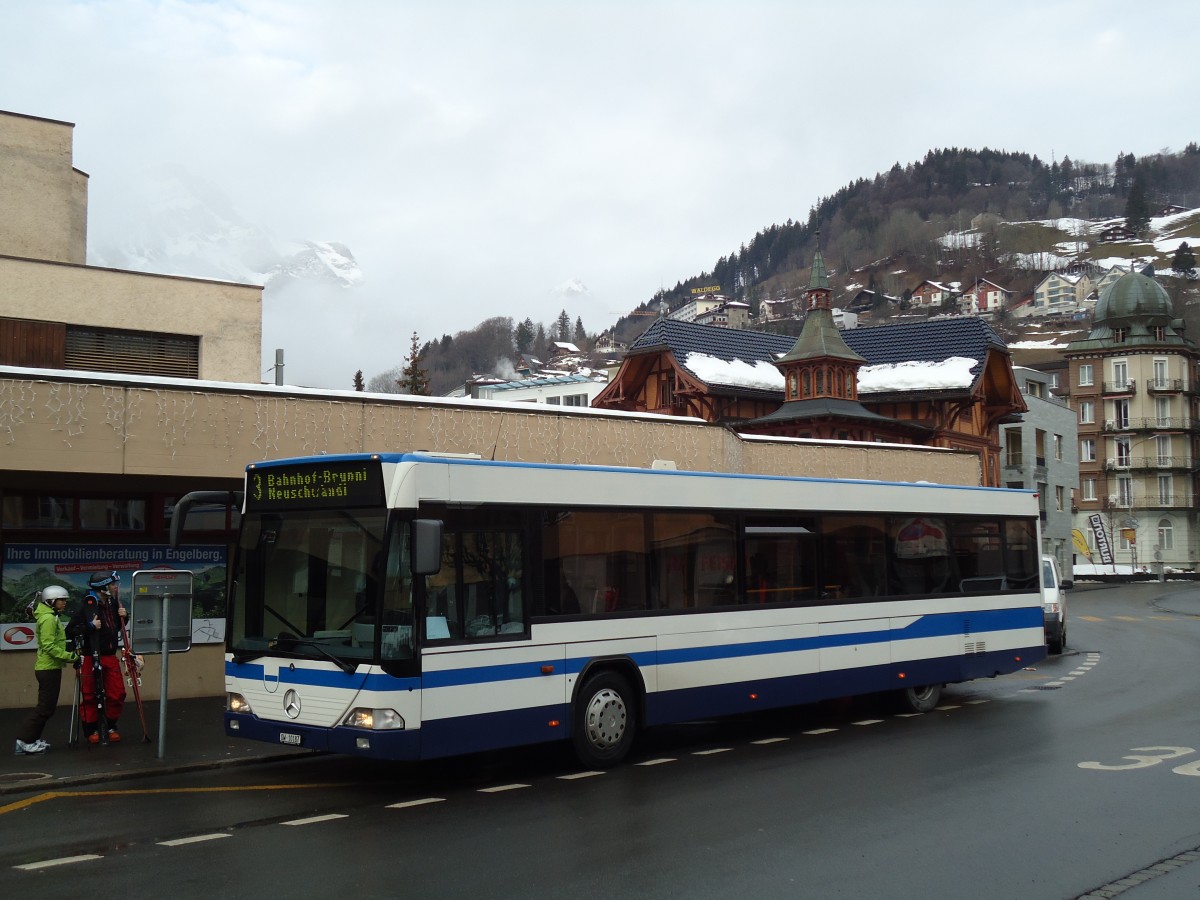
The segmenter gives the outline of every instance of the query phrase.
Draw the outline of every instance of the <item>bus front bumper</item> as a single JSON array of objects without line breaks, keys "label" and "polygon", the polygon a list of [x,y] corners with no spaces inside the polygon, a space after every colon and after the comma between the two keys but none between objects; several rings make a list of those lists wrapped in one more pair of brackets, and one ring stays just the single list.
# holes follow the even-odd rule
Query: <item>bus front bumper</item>
[{"label": "bus front bumper", "polygon": [[420,732],[416,730],[373,730],[340,726],[325,728],[265,720],[253,715],[226,711],[224,715],[224,730],[228,736],[274,744],[284,748],[297,748],[384,759],[413,760],[420,758]]}]

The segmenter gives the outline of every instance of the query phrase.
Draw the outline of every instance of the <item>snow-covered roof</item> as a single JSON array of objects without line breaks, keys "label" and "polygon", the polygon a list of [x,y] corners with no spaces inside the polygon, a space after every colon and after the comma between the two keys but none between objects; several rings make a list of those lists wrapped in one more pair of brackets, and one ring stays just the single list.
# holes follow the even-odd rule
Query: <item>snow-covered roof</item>
[{"label": "snow-covered roof", "polygon": [[964,357],[953,357],[937,362],[919,360],[863,366],[858,373],[858,394],[938,390],[956,388],[968,388],[975,382],[972,370],[977,364],[976,360]]}]

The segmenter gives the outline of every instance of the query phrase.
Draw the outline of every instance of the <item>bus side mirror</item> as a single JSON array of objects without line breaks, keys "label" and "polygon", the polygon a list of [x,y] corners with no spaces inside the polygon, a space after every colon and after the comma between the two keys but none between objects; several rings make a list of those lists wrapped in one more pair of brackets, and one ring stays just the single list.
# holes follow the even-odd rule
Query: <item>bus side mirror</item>
[{"label": "bus side mirror", "polygon": [[412,522],[411,539],[411,567],[413,575],[433,575],[441,570],[441,552],[443,524],[441,520],[417,519]]},{"label": "bus side mirror", "polygon": [[1061,589],[1066,590],[1071,590],[1073,587],[1073,579],[1063,579],[1061,582]]}]

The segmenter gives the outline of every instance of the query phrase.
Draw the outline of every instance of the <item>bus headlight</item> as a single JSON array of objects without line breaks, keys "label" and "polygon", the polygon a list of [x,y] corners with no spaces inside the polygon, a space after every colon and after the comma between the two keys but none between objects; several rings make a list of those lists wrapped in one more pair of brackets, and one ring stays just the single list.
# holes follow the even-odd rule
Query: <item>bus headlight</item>
[{"label": "bus headlight", "polygon": [[401,730],[405,728],[405,722],[398,712],[392,709],[379,709],[357,708],[350,712],[342,724],[347,726],[375,730]]},{"label": "bus headlight", "polygon": [[244,714],[252,714],[252,709],[250,705],[242,695],[235,693],[228,693],[226,707],[227,711]]}]

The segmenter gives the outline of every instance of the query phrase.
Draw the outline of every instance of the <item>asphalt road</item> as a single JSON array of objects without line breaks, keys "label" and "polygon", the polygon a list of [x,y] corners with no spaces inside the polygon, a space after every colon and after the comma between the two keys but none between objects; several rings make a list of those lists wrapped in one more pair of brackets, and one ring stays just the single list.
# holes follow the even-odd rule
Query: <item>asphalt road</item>
[{"label": "asphalt road", "polygon": [[540,748],[417,765],[386,765],[323,757],[6,798],[1,812],[0,881],[7,896],[77,897],[82,884],[102,884],[127,896],[286,897],[712,897],[1059,898],[1119,896],[1126,900],[1200,896],[1200,706],[1195,702],[1200,655],[1200,593],[1184,584],[1118,586],[1079,586],[1071,596],[1068,652],[1013,676],[950,687],[935,713],[904,718],[880,703],[831,704],[750,718],[665,729],[646,736],[628,765],[605,774],[580,772],[563,747]]}]

